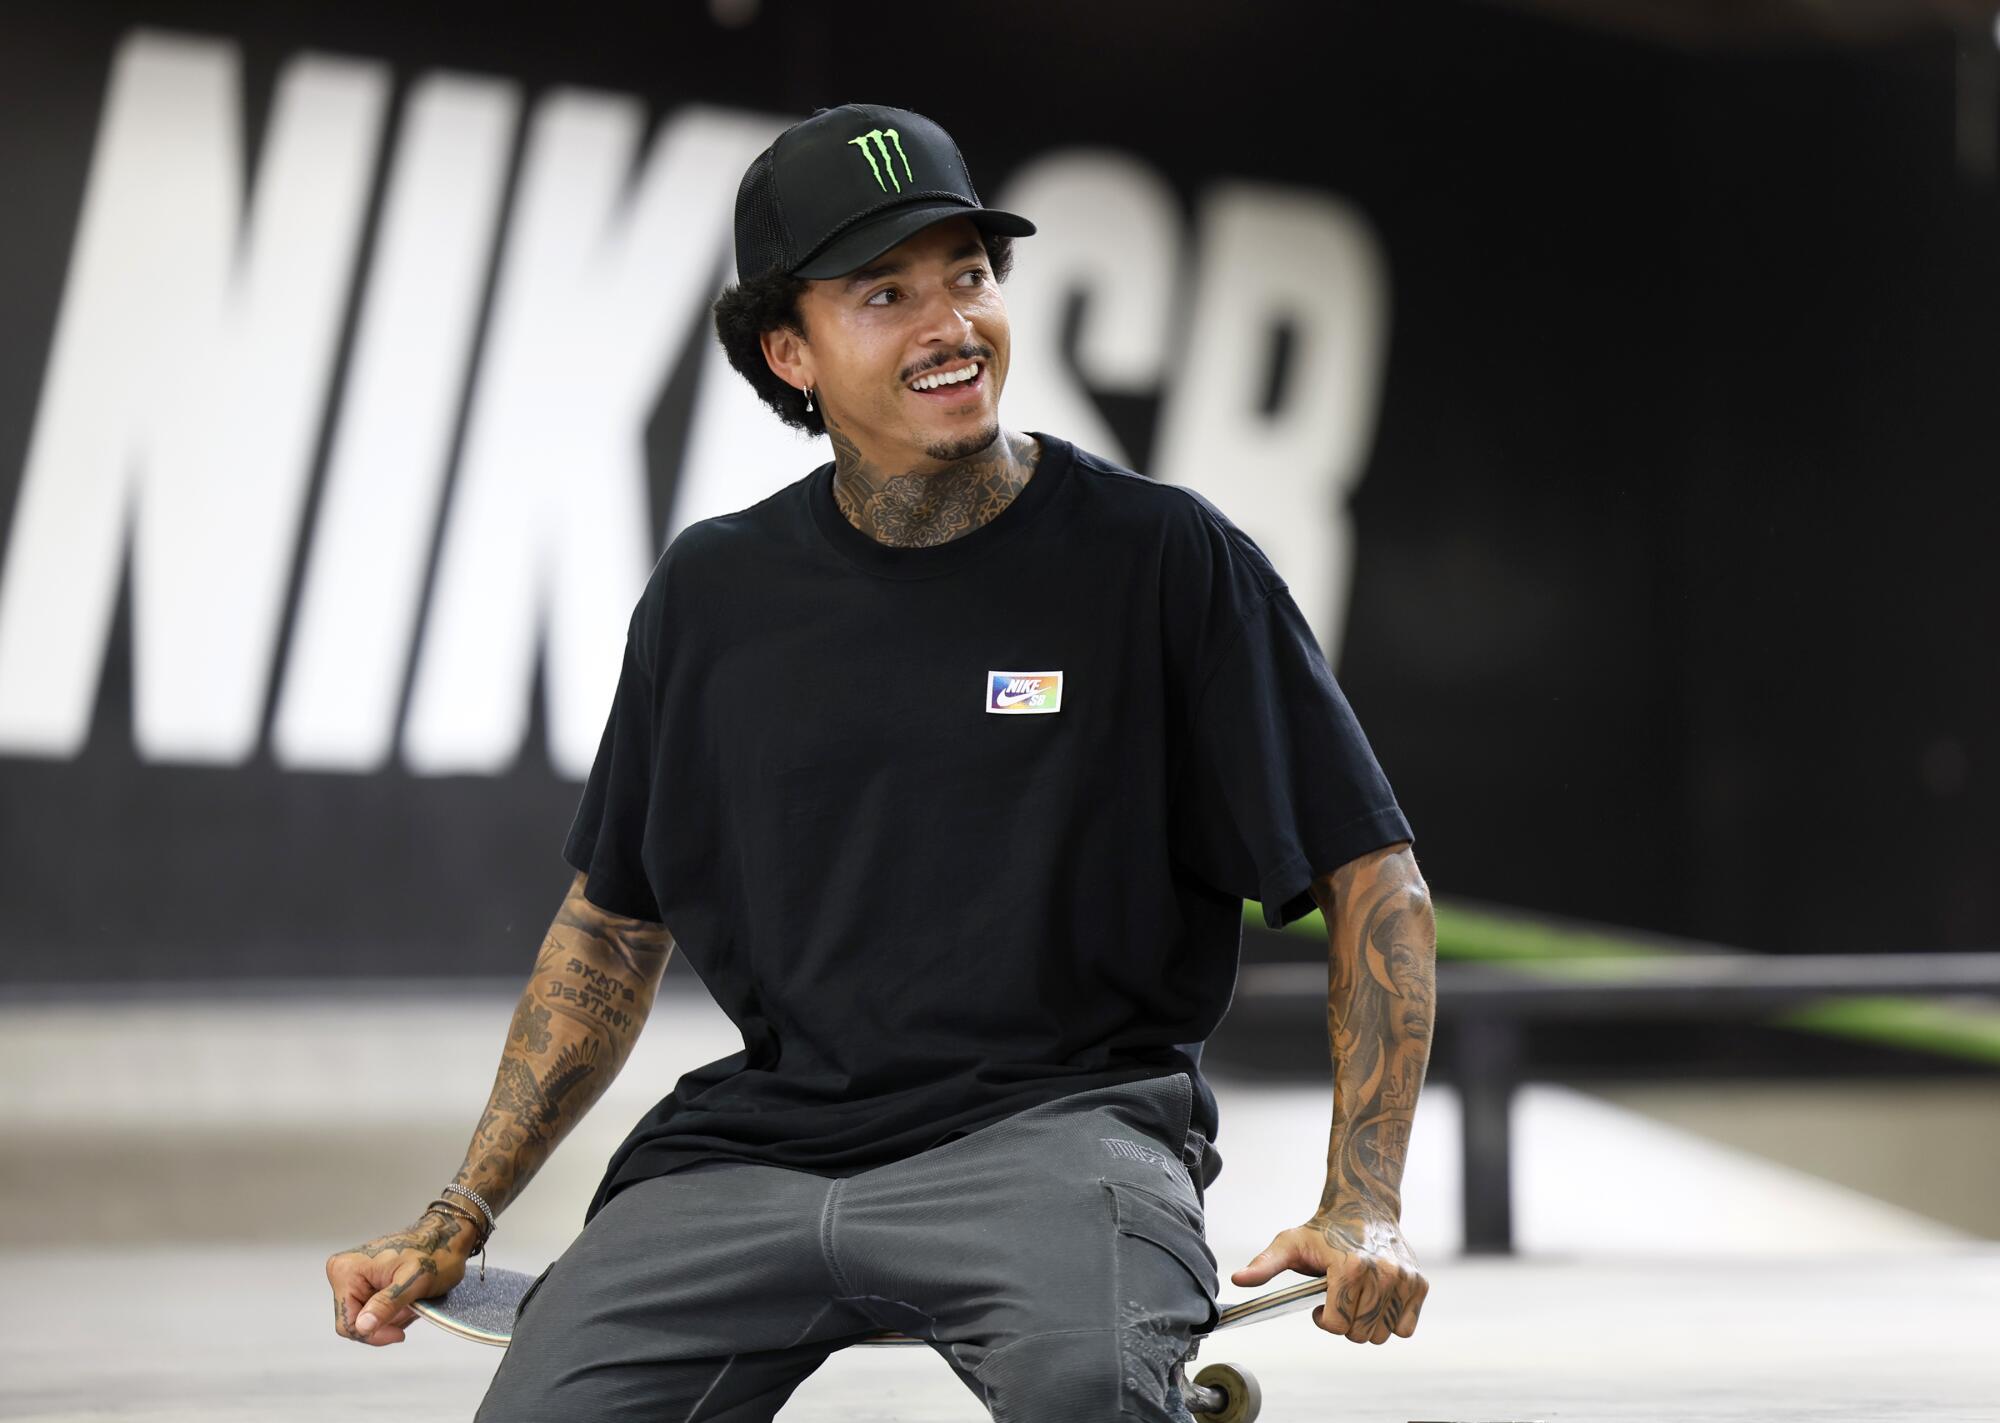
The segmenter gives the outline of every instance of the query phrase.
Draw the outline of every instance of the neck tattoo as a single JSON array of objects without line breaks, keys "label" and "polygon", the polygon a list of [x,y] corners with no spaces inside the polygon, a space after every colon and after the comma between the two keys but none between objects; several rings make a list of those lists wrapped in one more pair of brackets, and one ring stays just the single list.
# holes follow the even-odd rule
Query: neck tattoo
[{"label": "neck tattoo", "polygon": [[871,463],[830,419],[826,427],[837,457],[831,489],[838,507],[851,524],[883,544],[900,547],[921,547],[944,543],[989,522],[1011,503],[1032,476],[1041,452],[1038,441],[1006,430],[981,451],[931,472],[897,472]]}]

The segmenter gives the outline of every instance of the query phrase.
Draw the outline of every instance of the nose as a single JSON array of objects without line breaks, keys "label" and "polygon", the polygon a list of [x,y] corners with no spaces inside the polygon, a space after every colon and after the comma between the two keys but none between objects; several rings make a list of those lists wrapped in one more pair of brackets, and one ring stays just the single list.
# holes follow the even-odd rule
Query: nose
[{"label": "nose", "polygon": [[926,300],[918,330],[918,339],[925,345],[958,347],[970,340],[973,332],[972,322],[960,306],[957,294],[948,290],[933,292]]}]

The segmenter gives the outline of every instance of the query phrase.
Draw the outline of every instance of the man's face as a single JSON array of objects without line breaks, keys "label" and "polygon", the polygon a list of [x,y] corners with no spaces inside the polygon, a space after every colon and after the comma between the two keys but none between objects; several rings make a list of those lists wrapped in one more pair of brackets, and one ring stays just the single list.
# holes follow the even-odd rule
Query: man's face
[{"label": "man's face", "polygon": [[[929,225],[852,274],[809,282],[799,305],[808,339],[798,353],[836,439],[846,438],[870,461],[903,469],[965,458],[991,445],[999,434],[998,405],[1010,358],[1007,314],[977,227],[967,218],[954,218]],[[935,384],[938,375],[959,378]]]}]

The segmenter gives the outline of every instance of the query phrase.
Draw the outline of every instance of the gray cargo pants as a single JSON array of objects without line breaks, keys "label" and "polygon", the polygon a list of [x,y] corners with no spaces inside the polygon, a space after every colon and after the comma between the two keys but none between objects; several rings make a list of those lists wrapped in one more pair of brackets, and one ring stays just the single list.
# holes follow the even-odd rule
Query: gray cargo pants
[{"label": "gray cargo pants", "polygon": [[922,1336],[1001,1423],[1093,1423],[1192,1419],[1170,1381],[1192,1338],[1214,1322],[1218,1266],[1203,1236],[1203,1205],[1192,1179],[1205,1143],[1190,1125],[1194,1091],[1185,1073],[1060,1097],[906,1159],[841,1180],[768,1165],[708,1162],[625,1188],[597,1214],[524,1302],[514,1337],[477,1415],[478,1423],[644,1420],[653,1423],[762,1423],[833,1352],[881,1328]]}]

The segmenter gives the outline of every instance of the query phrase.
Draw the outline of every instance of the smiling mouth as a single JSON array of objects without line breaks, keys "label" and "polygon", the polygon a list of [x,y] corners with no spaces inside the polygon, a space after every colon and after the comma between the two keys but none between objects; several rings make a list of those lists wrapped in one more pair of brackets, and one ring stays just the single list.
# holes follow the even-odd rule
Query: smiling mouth
[{"label": "smiling mouth", "polygon": [[928,396],[946,396],[978,389],[985,366],[983,362],[974,360],[963,365],[929,372],[908,383],[907,388],[915,393]]}]

